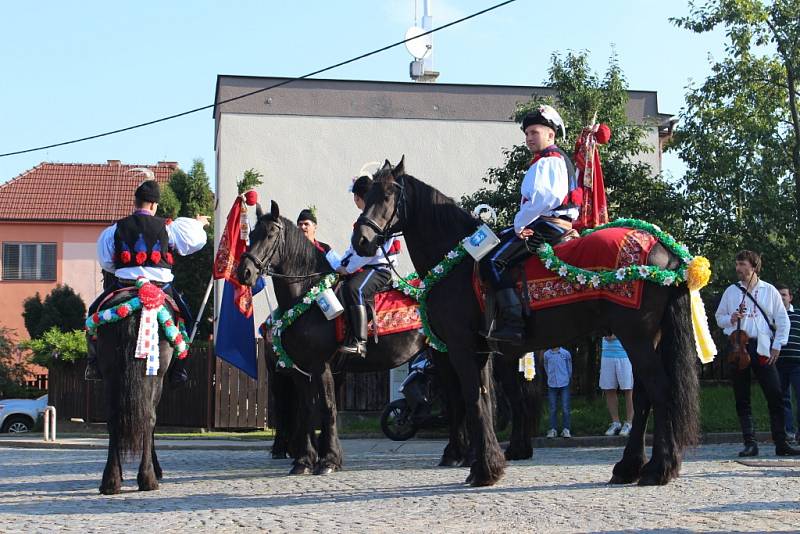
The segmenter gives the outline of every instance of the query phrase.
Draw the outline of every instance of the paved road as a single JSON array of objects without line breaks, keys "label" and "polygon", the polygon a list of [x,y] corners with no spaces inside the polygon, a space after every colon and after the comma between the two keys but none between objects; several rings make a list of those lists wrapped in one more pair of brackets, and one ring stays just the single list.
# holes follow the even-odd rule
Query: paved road
[{"label": "paved road", "polygon": [[764,466],[746,466],[733,461],[738,445],[707,445],[695,450],[685,462],[681,478],[666,487],[606,487],[612,464],[620,457],[621,449],[538,449],[533,460],[512,463],[501,483],[488,489],[464,486],[465,468],[434,468],[442,443],[423,441],[399,451],[354,440],[343,442],[347,456],[346,470],[327,477],[287,477],[288,462],[268,459],[264,450],[164,450],[160,456],[166,474],[159,491],[136,492],[134,463],[127,463],[122,495],[103,497],[96,492],[104,463],[103,450],[79,450],[0,448],[0,532],[186,532],[222,532],[248,530],[319,532],[396,532],[659,531],[798,531],[800,527],[800,460],[782,460],[763,455]]}]

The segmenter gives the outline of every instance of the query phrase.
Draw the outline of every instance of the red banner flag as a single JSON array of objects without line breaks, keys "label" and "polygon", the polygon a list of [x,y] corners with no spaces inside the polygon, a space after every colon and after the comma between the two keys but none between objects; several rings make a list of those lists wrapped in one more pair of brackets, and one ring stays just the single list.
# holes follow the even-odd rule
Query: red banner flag
[{"label": "red banner flag", "polygon": [[236,288],[234,300],[240,312],[249,318],[253,314],[252,301],[252,293],[250,287],[244,286],[239,283],[236,273],[241,255],[247,250],[247,204],[252,205],[256,203],[254,192],[248,192],[245,199],[244,195],[236,198],[228,215],[224,229],[220,239],[219,246],[213,266],[213,278],[218,279],[225,279],[232,283]]},{"label": "red banner flag", "polygon": [[576,143],[573,160],[576,168],[578,187],[583,187],[583,202],[581,206],[578,219],[573,222],[573,228],[579,231],[588,228],[593,228],[608,222],[607,204],[599,152],[597,148],[597,144],[606,144],[610,138],[611,132],[608,126],[604,124],[596,124],[591,127],[584,128]]}]

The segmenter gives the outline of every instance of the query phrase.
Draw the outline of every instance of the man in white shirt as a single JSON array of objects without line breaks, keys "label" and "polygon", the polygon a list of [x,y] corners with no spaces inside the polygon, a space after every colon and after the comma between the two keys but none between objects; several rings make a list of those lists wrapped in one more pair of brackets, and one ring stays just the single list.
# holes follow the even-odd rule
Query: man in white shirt
[{"label": "man in white shirt", "polygon": [[[184,217],[170,220],[155,216],[160,198],[160,188],[155,180],[146,180],[139,185],[135,192],[134,212],[104,230],[97,241],[97,251],[98,261],[105,272],[113,273],[116,283],[104,284],[104,291],[89,307],[89,314],[94,313],[105,298],[114,291],[126,285],[131,285],[141,276],[163,287],[164,291],[172,295],[182,309],[183,318],[188,322],[191,318],[179,295],[172,286],[173,277],[172,268],[174,261],[173,252],[185,256],[200,250],[206,243],[207,238],[204,228],[209,222],[208,217],[199,215],[193,219]],[[88,347],[87,367],[85,377],[88,381],[102,379],[96,363],[96,340],[87,339]],[[171,382],[183,382],[188,377],[182,365],[173,362],[170,374]]]},{"label": "man in white shirt", "polygon": [[578,218],[580,201],[575,175],[575,169],[568,155],[554,144],[557,134],[566,132],[563,121],[555,109],[550,106],[544,105],[524,117],[521,128],[525,135],[526,145],[534,156],[522,182],[520,208],[514,219],[513,227],[500,235],[501,242],[491,254],[483,275],[492,283],[498,304],[497,326],[486,334],[487,338],[521,345],[524,335],[524,322],[522,316],[522,305],[516,291],[510,271],[510,267],[530,257],[543,242],[554,244],[563,239],[568,232],[572,232],[572,221]]},{"label": "man in white shirt", "polygon": [[734,369],[732,378],[737,412],[742,430],[745,448],[739,453],[740,457],[758,456],[758,452],[750,400],[751,370],[758,380],[768,404],[772,437],[777,456],[800,456],[800,450],[789,447],[785,430],[785,416],[779,377],[775,365],[782,346],[787,343],[789,330],[789,319],[778,290],[770,284],[760,279],[761,258],[755,251],[742,250],[735,257],[738,283],[730,286],[725,290],[715,315],[717,323],[726,336],[738,329],[743,330],[749,339],[747,349],[751,359],[750,365],[742,370]]}]

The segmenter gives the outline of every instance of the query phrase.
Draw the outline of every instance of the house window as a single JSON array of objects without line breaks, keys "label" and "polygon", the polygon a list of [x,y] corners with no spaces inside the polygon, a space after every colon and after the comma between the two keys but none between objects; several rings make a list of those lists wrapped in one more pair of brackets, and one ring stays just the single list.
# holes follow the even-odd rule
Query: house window
[{"label": "house window", "polygon": [[56,243],[9,243],[5,242],[2,247],[2,280],[56,280]]}]

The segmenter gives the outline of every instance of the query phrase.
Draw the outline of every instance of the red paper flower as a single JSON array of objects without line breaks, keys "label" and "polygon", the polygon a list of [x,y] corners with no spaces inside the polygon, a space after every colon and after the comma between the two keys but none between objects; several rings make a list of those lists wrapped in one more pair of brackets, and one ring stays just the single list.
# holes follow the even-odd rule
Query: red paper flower
[{"label": "red paper flower", "polygon": [[178,359],[181,360],[186,359],[188,355],[188,350],[185,350],[178,355]]},{"label": "red paper flower", "polygon": [[182,342],[183,340],[183,338],[181,334],[177,334],[175,338],[175,343],[178,344]]},{"label": "red paper flower", "polygon": [[171,252],[167,252],[165,255],[166,259],[166,261],[169,265],[173,265],[174,261],[174,260],[173,256]]},{"label": "red paper flower", "polygon": [[95,324],[99,324],[100,322],[100,320],[99,313],[95,312],[92,316],[92,319]]},{"label": "red paper flower", "polygon": [[258,201],[258,193],[254,190],[250,190],[244,193],[245,201],[248,206],[254,206]]},{"label": "red paper flower", "polygon": [[602,122],[599,126],[595,136],[598,143],[601,144],[606,144],[610,139],[611,135],[611,131],[608,125]]},{"label": "red paper flower", "polygon": [[165,225],[169,225],[172,224],[173,220],[171,218],[167,218],[165,221]]},{"label": "red paper flower", "polygon": [[157,264],[161,262],[161,253],[158,251],[153,251],[150,256],[153,263]]},{"label": "red paper flower", "polygon": [[122,318],[124,318],[130,314],[131,308],[125,305],[123,305],[118,307],[117,311],[117,315]]},{"label": "red paper flower", "polygon": [[153,309],[162,305],[165,299],[165,295],[161,289],[154,284],[150,283],[145,283],[139,290],[138,295],[143,306],[148,309]]},{"label": "red paper flower", "polygon": [[164,322],[165,327],[169,327],[173,326],[174,323],[173,323],[172,319],[169,319]]},{"label": "red paper flower", "polygon": [[131,253],[128,251],[124,251],[120,253],[120,258],[123,264],[129,264],[131,261]]},{"label": "red paper flower", "polygon": [[147,253],[145,252],[138,252],[135,257],[137,265],[143,265],[147,258]]}]

